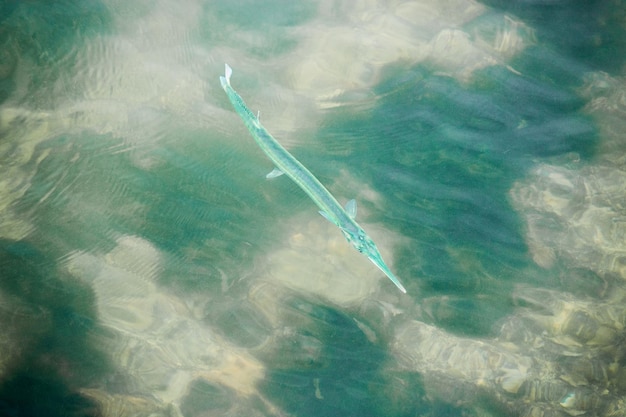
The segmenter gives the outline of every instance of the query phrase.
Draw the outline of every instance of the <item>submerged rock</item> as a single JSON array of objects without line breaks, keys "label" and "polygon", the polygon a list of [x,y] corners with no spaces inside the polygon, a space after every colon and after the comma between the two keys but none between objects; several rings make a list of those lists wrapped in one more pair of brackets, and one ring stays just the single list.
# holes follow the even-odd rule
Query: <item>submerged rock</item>
[{"label": "submerged rock", "polygon": [[[268,415],[280,415],[281,411],[257,391],[257,384],[264,378],[265,368],[260,362],[244,350],[226,341],[195,317],[184,301],[159,288],[154,280],[161,270],[161,253],[148,242],[135,236],[126,236],[118,239],[118,246],[103,257],[77,251],[69,257],[67,268],[75,276],[90,282],[96,296],[98,316],[103,326],[93,334],[93,343],[107,353],[115,368],[112,372],[122,373],[119,384],[107,387],[111,394],[98,393],[93,395],[110,410],[116,410],[119,402],[130,402],[149,409],[164,410],[171,406],[178,413],[196,380],[200,380],[223,387],[232,393],[232,405],[255,404],[266,411]],[[135,393],[154,398],[157,403],[136,401],[129,397],[113,395],[118,391]]]},{"label": "submerged rock", "polygon": [[626,195],[623,190],[626,179],[626,172],[617,168],[597,166],[589,166],[576,170],[544,164],[534,168],[526,180],[517,183],[510,192],[514,205],[526,220],[527,241],[534,260],[542,267],[551,267],[558,258],[573,266],[588,268],[603,276],[614,274],[626,280]]},{"label": "submerged rock", "polygon": [[[420,372],[425,378],[441,388],[447,386],[447,390],[455,390],[454,399],[459,400],[465,396],[466,400],[472,398],[478,389],[486,391],[494,390],[502,394],[516,394],[524,383],[532,376],[532,368],[536,366],[532,359],[495,342],[466,338],[455,336],[433,326],[416,321],[411,321],[398,328],[392,347],[402,369]],[[459,387],[465,387],[465,394],[461,394]]]},{"label": "submerged rock", "polygon": [[[489,408],[515,416],[525,416],[610,415],[604,413],[620,405],[621,390],[614,390],[615,383],[614,374],[608,375],[605,365],[606,358],[601,356],[601,362],[592,362],[580,354],[569,365],[561,360],[568,355],[564,350],[561,356],[543,350],[541,345],[531,347],[499,339],[473,339],[449,334],[433,326],[416,321],[411,321],[399,327],[391,347],[400,370],[419,373],[429,397],[476,409],[482,402]],[[598,382],[604,377],[611,377],[610,381]]]},{"label": "submerged rock", "polygon": [[624,293],[620,295],[616,290],[613,294],[613,298],[609,300],[580,300],[569,294],[552,290],[520,286],[514,291],[513,299],[524,308],[518,310],[517,315],[534,322],[538,326],[541,336],[567,349],[584,348],[585,352],[592,348],[603,350],[613,349],[617,346],[625,331],[626,321],[626,306],[623,305]]}]

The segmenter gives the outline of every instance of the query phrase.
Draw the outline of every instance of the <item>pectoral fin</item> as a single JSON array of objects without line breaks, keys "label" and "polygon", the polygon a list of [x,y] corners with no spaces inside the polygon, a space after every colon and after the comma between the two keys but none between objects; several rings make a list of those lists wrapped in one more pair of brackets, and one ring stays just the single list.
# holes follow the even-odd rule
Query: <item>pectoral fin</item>
[{"label": "pectoral fin", "polygon": [[357,204],[355,200],[356,199],[352,199],[347,202],[345,206],[345,210],[349,216],[353,219],[357,218],[356,217],[357,211]]},{"label": "pectoral fin", "polygon": [[284,174],[285,173],[277,168],[274,168],[271,172],[266,175],[266,179],[272,179],[280,176]]},{"label": "pectoral fin", "polygon": [[333,224],[337,226],[339,226],[337,222],[327,213],[325,211],[321,211],[320,209],[319,213],[327,220]]}]

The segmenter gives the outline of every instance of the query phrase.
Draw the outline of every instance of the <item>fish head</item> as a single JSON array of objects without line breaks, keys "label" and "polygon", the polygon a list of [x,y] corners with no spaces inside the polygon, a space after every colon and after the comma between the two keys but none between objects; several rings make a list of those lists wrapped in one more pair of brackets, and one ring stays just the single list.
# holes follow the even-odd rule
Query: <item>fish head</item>
[{"label": "fish head", "polygon": [[355,249],[364,255],[375,265],[405,294],[406,290],[397,277],[393,273],[386,264],[376,245],[370,237],[366,234],[364,230],[359,227],[352,229],[342,228],[341,230],[348,241],[352,244]]},{"label": "fish head", "polygon": [[349,229],[341,229],[345,237],[353,246],[356,250],[368,257],[371,255],[376,255],[380,258],[380,255],[377,247],[371,238],[367,235],[365,231],[359,227],[353,230]]}]

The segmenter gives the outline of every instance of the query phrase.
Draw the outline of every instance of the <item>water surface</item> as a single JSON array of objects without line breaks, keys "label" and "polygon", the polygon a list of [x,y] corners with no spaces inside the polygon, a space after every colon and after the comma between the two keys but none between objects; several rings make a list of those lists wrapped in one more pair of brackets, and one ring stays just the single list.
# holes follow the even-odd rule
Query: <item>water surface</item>
[{"label": "water surface", "polygon": [[[623,48],[623,27],[608,2],[594,2],[590,15],[565,2],[360,2],[259,2],[63,1],[57,3],[0,1],[0,136],[2,269],[0,320],[5,324],[0,371],[0,410],[7,415],[301,415],[403,416],[408,415],[607,415],[623,411],[622,348],[624,320],[623,135],[624,91],[621,55],[609,52]],[[321,217],[308,197],[286,178],[264,179],[272,168],[231,107],[218,82],[226,61],[234,68],[232,83],[271,133],[323,182],[340,202],[358,200],[358,218],[407,288],[404,296]]]}]

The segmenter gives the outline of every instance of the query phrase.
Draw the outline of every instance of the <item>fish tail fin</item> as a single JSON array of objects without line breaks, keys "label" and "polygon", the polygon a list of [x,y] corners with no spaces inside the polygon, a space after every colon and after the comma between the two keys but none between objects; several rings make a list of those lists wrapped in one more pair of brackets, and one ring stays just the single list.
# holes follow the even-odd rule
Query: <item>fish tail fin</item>
[{"label": "fish tail fin", "polygon": [[229,65],[225,63],[225,76],[224,78],[227,84],[230,85],[230,80],[232,73],[232,69]]}]

